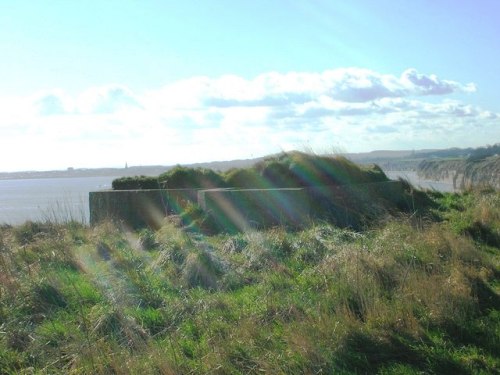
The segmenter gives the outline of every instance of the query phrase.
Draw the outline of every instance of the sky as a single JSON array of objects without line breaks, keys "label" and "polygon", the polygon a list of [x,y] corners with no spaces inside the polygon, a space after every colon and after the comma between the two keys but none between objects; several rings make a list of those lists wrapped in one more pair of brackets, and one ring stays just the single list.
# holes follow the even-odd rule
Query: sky
[{"label": "sky", "polygon": [[264,0],[242,1],[226,0],[48,1],[0,0],[0,171],[41,170],[152,165],[167,165],[249,158],[295,149],[326,153],[483,146],[500,142],[500,102],[497,94],[500,82],[500,0],[429,1],[347,0]]}]

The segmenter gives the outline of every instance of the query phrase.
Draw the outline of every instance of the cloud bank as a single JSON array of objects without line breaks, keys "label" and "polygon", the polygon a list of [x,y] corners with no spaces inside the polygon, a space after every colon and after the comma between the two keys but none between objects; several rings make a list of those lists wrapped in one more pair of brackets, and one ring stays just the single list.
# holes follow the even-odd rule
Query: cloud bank
[{"label": "cloud bank", "polygon": [[[345,68],[318,72],[265,73],[251,79],[230,75],[217,78],[195,77],[142,92],[135,92],[123,85],[92,87],[76,95],[70,95],[61,90],[42,92],[26,98],[0,98],[0,133],[5,153],[29,146],[41,155],[36,161],[24,157],[15,168],[51,168],[68,166],[89,167],[130,164],[165,164],[258,156],[283,149],[310,147],[323,151],[334,148],[352,152],[386,148],[397,149],[458,146],[470,146],[471,141],[479,145],[500,139],[498,114],[448,97],[452,94],[466,97],[477,89],[473,83],[462,83],[420,73],[414,69],[407,69],[398,76],[357,68]],[[1,162],[0,170],[14,169],[6,162]]]}]

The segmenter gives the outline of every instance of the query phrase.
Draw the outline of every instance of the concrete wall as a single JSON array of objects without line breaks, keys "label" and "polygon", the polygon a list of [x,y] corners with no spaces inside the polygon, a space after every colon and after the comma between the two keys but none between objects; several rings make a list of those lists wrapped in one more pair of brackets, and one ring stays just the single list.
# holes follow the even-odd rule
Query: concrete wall
[{"label": "concrete wall", "polygon": [[269,227],[279,225],[291,227],[301,227],[307,224],[312,219],[326,220],[337,225],[361,229],[369,222],[386,214],[388,209],[410,209],[411,202],[406,200],[401,182],[397,181],[386,182],[335,186],[322,186],[287,189],[234,189],[199,191],[198,203],[220,224],[225,228],[244,230],[248,227],[252,228]]},{"label": "concrete wall", "polygon": [[269,227],[279,225],[291,227],[302,227],[312,218],[326,219],[343,226],[362,227],[364,219],[381,215],[390,206],[402,208],[410,204],[404,200],[403,187],[399,180],[390,182],[352,185],[277,189],[218,189],[200,190],[192,189],[101,191],[89,193],[90,224],[94,225],[103,220],[112,219],[132,228],[147,227],[158,228],[166,215],[177,214],[189,203],[197,203],[222,227],[230,231]]},{"label": "concrete wall", "polygon": [[351,185],[335,186],[307,187],[306,191],[310,201],[312,218],[317,218],[327,220],[335,223],[340,226],[349,226],[360,230],[366,222],[374,218],[383,216],[387,209],[406,209],[410,203],[405,200],[405,195],[403,191],[403,184],[399,181],[390,181],[388,182],[372,183]]},{"label": "concrete wall", "polygon": [[220,189],[202,190],[198,192],[198,204],[222,227],[230,231],[235,230],[240,230],[244,231],[250,228],[260,228],[281,225],[296,227],[304,226],[310,214],[309,198],[306,190],[302,188],[289,188],[287,189]]},{"label": "concrete wall", "polygon": [[147,227],[158,228],[166,215],[179,213],[186,205],[197,201],[197,189],[181,189],[159,190],[114,190],[94,192],[89,192],[90,225],[94,225],[105,220],[111,220],[118,221],[129,227],[134,228]]}]

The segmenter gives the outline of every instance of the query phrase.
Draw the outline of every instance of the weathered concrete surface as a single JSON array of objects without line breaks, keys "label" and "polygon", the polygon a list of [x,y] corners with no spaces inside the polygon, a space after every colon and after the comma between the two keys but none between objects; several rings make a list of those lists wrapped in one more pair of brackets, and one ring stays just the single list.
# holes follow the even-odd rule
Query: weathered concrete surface
[{"label": "weathered concrete surface", "polygon": [[361,228],[365,221],[370,221],[370,219],[384,215],[388,207],[398,207],[401,209],[407,208],[410,202],[404,201],[403,184],[398,181],[391,181],[387,182],[373,183],[350,185],[309,187],[305,189],[310,202],[311,217],[331,221],[341,226],[347,226],[357,228]]},{"label": "weathered concrete surface", "polygon": [[229,230],[247,230],[251,228],[260,228],[281,225],[295,227],[305,226],[310,213],[309,196],[304,188],[287,188],[285,189],[222,189],[200,190],[198,194],[198,203],[220,226]]},{"label": "weathered concrete surface", "polygon": [[113,220],[133,228],[147,227],[156,228],[160,227],[166,215],[178,214],[190,203],[196,203],[222,227],[229,231],[243,231],[253,228],[263,228],[275,226],[283,226],[299,228],[307,224],[311,218],[329,220],[339,225],[359,228],[363,226],[363,221],[383,215],[388,207],[408,208],[411,202],[405,200],[407,196],[403,192],[403,185],[398,181],[352,185],[272,189],[210,189],[206,190],[188,189],[144,190],[120,190],[93,192],[89,193],[90,217],[90,224],[94,225],[104,220]]},{"label": "weathered concrete surface", "polygon": [[134,228],[147,227],[158,228],[166,215],[179,213],[186,205],[197,201],[197,189],[175,189],[165,190],[155,189],[153,190],[114,190],[94,192],[89,192],[90,225],[94,225],[102,221],[107,220],[119,221],[124,225]]}]

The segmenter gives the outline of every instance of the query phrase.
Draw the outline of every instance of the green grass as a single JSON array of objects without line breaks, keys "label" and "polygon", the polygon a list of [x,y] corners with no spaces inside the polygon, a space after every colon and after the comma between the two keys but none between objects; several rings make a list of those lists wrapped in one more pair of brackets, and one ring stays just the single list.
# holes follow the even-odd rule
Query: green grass
[{"label": "green grass", "polygon": [[284,228],[230,235],[206,235],[180,228],[170,221],[157,231],[124,232],[110,223],[91,228],[76,224],[29,223],[16,227],[0,226],[0,373],[72,374],[199,373],[245,374],[249,373],[430,374],[490,374],[500,371],[500,315],[499,278],[500,194],[490,191],[455,194],[430,193],[434,209],[426,216],[393,219],[363,232],[339,228],[324,222],[317,222],[300,231],[289,232]]}]

